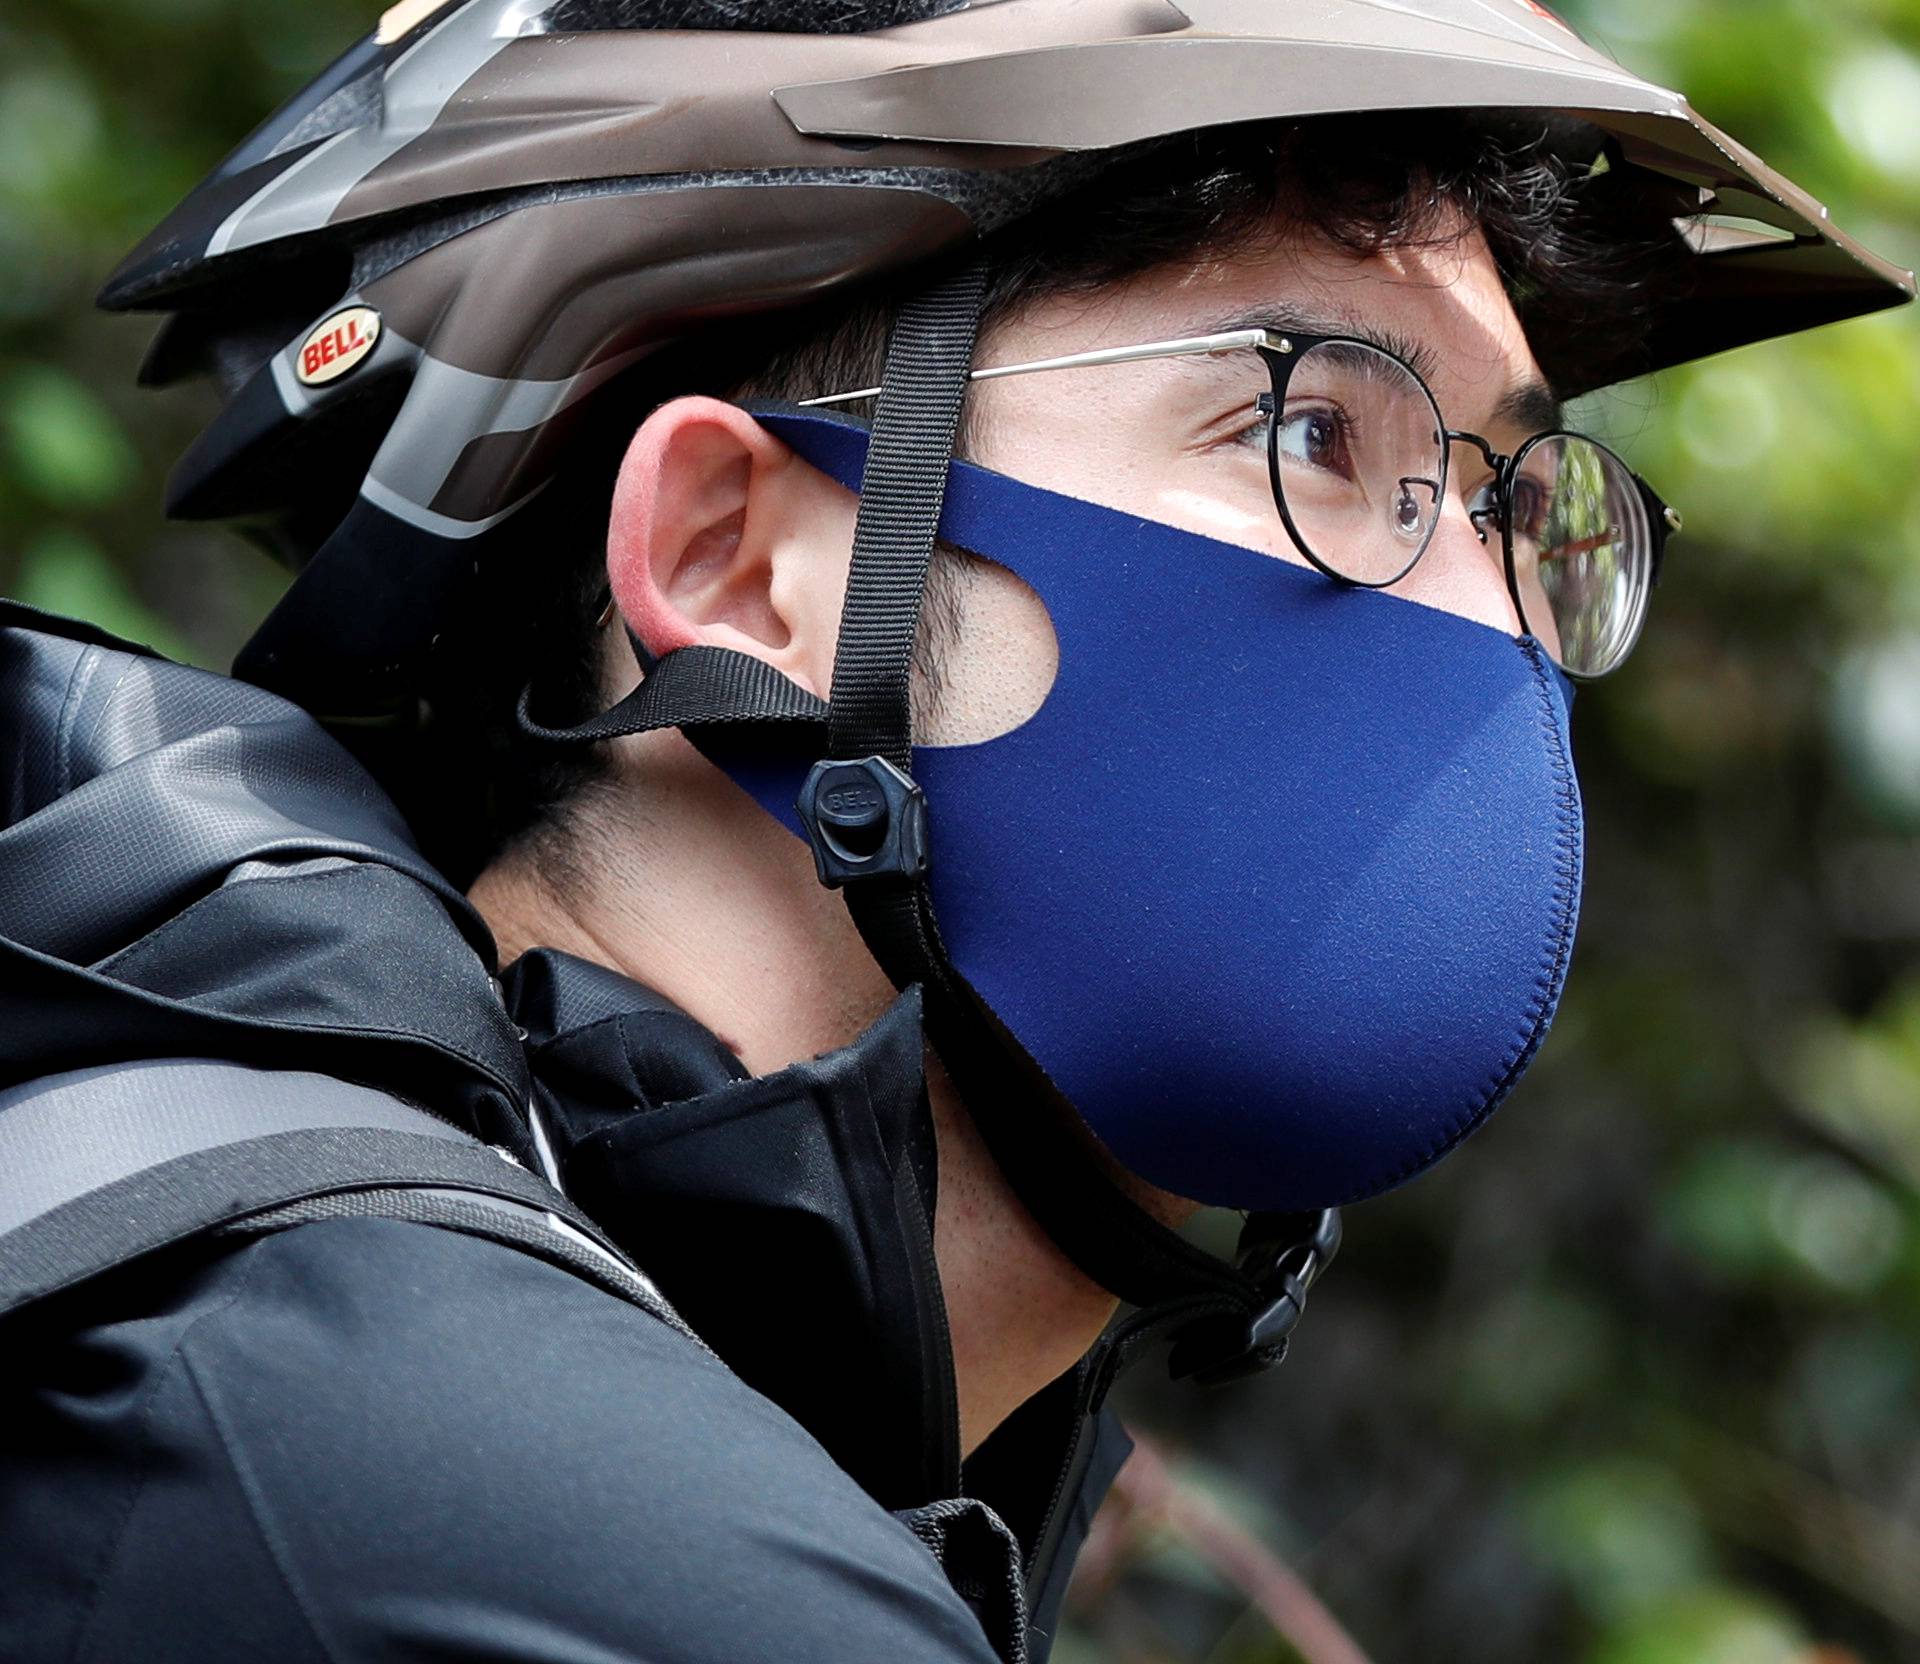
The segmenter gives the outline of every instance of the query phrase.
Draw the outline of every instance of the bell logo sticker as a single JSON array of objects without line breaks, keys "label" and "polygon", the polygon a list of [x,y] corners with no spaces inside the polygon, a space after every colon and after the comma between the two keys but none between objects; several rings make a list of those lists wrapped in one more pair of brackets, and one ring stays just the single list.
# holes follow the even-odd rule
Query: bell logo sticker
[{"label": "bell logo sticker", "polygon": [[351,371],[370,354],[380,334],[380,315],[367,306],[352,306],[330,316],[313,328],[300,348],[295,374],[302,385],[315,386],[331,382]]}]

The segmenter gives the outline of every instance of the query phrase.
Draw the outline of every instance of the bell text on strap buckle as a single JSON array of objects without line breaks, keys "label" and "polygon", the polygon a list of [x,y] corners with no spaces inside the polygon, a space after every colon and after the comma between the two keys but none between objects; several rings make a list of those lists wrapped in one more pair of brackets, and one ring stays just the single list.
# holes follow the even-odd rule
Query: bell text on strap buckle
[{"label": "bell text on strap buckle", "polygon": [[929,855],[927,807],[923,792],[910,776],[877,754],[860,760],[821,760],[809,772],[796,803],[797,814],[805,825],[821,884],[832,889],[878,876],[919,880],[927,872]]}]

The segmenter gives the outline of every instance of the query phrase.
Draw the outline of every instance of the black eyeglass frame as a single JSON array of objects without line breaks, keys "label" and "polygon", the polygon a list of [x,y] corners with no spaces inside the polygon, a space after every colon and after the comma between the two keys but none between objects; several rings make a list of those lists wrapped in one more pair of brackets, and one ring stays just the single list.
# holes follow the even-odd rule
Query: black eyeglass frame
[{"label": "black eyeglass frame", "polygon": [[[1636,488],[1646,516],[1650,541],[1647,579],[1637,598],[1636,611],[1618,649],[1603,668],[1578,671],[1560,667],[1575,680],[1597,680],[1617,668],[1629,656],[1645,624],[1652,590],[1659,582],[1668,537],[1683,526],[1680,515],[1616,452],[1591,436],[1568,429],[1545,430],[1529,436],[1513,454],[1498,453],[1483,435],[1447,428],[1434,395],[1418,372],[1397,354],[1359,336],[1268,332],[1267,339],[1251,343],[1267,365],[1272,389],[1256,401],[1256,408],[1268,417],[1266,450],[1270,485],[1277,512],[1292,542],[1306,560],[1330,579],[1356,587],[1382,590],[1402,581],[1422,560],[1439,528],[1439,510],[1405,565],[1388,579],[1358,579],[1335,568],[1314,551],[1298,527],[1287,504],[1280,461],[1279,440],[1287,390],[1295,367],[1315,348],[1329,345],[1354,347],[1386,359],[1403,370],[1428,401],[1436,432],[1443,437],[1435,503],[1444,502],[1453,444],[1473,445],[1493,471],[1494,508],[1502,540],[1503,569],[1510,595],[1523,628],[1538,639],[1539,633],[1528,616],[1517,575],[1512,527],[1513,485],[1529,455],[1542,443],[1573,438],[1593,447],[1618,466]],[[1484,509],[1469,515],[1482,544],[1488,540]]]}]

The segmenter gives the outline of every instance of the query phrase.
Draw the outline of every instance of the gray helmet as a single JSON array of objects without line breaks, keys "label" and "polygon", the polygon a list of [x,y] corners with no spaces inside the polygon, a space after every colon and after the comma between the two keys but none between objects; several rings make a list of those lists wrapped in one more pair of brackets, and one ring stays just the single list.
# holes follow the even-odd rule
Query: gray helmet
[{"label": "gray helmet", "polygon": [[1902,302],[1913,280],[1833,228],[1823,207],[1693,112],[1682,97],[1626,72],[1532,0],[1322,0],[995,0],[863,35],[658,30],[632,0],[407,0],[242,146],[114,272],[103,305],[172,312],[142,373],[154,385],[212,370],[227,402],[171,477],[169,513],[270,522],[301,576],[237,667],[326,715],[365,718],[404,704],[427,648],[516,513],[550,481],[564,440],[618,373],[678,339],[743,316],[793,307],[961,250],[1146,143],[1212,125],[1367,111],[1549,112],[1588,123],[1610,158],[1664,195],[1696,280],[1661,305],[1636,368],[1653,368]]}]

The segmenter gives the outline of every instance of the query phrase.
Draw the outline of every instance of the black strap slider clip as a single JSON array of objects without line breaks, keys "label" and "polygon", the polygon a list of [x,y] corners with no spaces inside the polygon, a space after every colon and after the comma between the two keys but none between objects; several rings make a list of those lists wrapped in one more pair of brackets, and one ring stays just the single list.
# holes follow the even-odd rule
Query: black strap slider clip
[{"label": "black strap slider clip", "polygon": [[811,768],[795,806],[808,833],[820,882],[829,889],[880,876],[920,879],[929,865],[927,806],[923,792],[910,776],[877,754],[857,761],[824,759]]},{"label": "black strap slider clip", "polygon": [[1286,1354],[1290,1336],[1304,1314],[1308,1293],[1337,1253],[1343,1235],[1339,1210],[1328,1208],[1313,1214],[1253,1214],[1242,1232],[1240,1270],[1257,1283],[1264,1303],[1257,1309],[1238,1315],[1221,1314],[1195,1323],[1179,1335],[1168,1364],[1174,1378],[1191,1377],[1206,1385],[1220,1385],[1260,1372],[1279,1363]]}]

